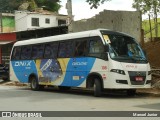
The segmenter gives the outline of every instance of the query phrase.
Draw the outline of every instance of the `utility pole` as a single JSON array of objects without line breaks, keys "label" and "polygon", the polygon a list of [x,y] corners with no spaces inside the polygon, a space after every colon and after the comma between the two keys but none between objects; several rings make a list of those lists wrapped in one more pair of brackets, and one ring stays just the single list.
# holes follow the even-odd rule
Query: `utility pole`
[{"label": "utility pole", "polygon": [[73,32],[73,23],[72,25],[73,20],[72,9],[72,0],[67,0],[66,8],[67,10],[69,19],[68,20],[68,31],[69,33]]}]

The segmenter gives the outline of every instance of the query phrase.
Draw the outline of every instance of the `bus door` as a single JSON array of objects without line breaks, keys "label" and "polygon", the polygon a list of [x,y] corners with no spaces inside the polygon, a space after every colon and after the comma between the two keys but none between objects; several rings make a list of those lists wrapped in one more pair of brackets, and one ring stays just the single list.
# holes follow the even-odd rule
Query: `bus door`
[{"label": "bus door", "polygon": [[73,70],[72,65],[72,58],[71,58],[73,55],[73,49],[72,49],[74,44],[73,43],[75,42],[69,41],[63,41],[61,42],[60,42],[58,54],[58,59],[62,73],[61,78],[61,82],[60,86],[71,86],[72,74]]},{"label": "bus door", "polygon": [[87,61],[86,55],[87,49],[87,39],[82,38],[76,41],[75,42],[75,47],[74,58],[72,58],[72,71],[73,69],[72,76],[72,83],[71,81],[72,86],[78,86],[82,84],[85,79],[87,75],[87,70],[86,72],[88,62]]}]

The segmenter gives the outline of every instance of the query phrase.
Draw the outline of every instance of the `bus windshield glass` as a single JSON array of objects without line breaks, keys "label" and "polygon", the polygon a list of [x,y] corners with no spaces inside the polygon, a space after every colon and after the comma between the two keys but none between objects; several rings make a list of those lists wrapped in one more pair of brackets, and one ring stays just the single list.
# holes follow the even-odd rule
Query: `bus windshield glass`
[{"label": "bus windshield glass", "polygon": [[137,63],[147,63],[147,61],[145,55],[143,51],[139,45],[135,40],[134,38],[127,36],[121,35],[117,35],[111,34],[109,35],[108,35],[110,42],[109,44],[110,48],[109,52],[112,59],[122,62]]}]

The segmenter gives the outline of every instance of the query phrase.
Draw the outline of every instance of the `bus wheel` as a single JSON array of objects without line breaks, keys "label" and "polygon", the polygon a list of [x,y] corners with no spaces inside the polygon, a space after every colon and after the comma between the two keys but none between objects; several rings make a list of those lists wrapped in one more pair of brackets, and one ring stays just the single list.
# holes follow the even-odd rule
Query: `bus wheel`
[{"label": "bus wheel", "polygon": [[94,84],[94,96],[96,97],[100,97],[102,93],[102,89],[101,84],[99,79],[95,79]]},{"label": "bus wheel", "polygon": [[30,81],[30,85],[32,90],[37,91],[41,88],[40,87],[36,78],[34,77],[32,77]]},{"label": "bus wheel", "polygon": [[130,96],[135,96],[136,92],[136,90],[134,89],[131,89],[127,90],[127,95]]}]

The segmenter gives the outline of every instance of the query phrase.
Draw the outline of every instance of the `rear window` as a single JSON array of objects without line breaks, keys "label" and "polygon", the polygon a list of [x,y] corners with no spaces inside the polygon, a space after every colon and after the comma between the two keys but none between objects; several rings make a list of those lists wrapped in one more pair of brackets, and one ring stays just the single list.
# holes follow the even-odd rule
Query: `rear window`
[{"label": "rear window", "polygon": [[21,51],[21,47],[15,47],[12,54],[12,58],[10,59],[15,60],[19,60],[20,58]]}]

